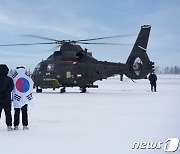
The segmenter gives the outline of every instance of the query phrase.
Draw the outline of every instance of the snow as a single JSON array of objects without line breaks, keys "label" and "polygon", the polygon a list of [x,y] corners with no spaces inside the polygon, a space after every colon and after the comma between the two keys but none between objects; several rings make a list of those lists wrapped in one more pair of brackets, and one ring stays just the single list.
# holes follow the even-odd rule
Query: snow
[{"label": "snow", "polygon": [[[122,83],[118,77],[96,82],[100,87],[97,89],[88,89],[88,93],[79,93],[79,88],[68,88],[66,93],[60,95],[59,90],[54,91],[49,89],[40,94],[34,93],[34,101],[36,102],[34,107],[29,107],[29,130],[23,130],[21,125],[19,131],[7,131],[3,111],[0,123],[0,154],[69,154],[140,154],[138,153],[158,154],[165,153],[162,145],[162,149],[132,149],[132,146],[135,141],[144,142],[164,142],[169,138],[174,137],[180,139],[180,75],[159,75],[158,80],[157,93],[152,93],[150,90],[150,85],[148,80],[138,80],[134,84],[130,79],[125,79]],[[180,148],[175,152],[178,153],[180,149]]]}]

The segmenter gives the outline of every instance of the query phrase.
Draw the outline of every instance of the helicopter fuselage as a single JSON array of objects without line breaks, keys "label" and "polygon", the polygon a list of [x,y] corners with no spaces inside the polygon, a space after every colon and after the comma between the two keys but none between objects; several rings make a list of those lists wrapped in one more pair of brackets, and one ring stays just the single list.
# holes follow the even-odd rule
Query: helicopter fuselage
[{"label": "helicopter fuselage", "polygon": [[97,86],[93,84],[95,81],[105,79],[116,74],[123,74],[123,71],[125,67],[125,64],[118,63],[106,62],[98,61],[93,58],[87,62],[88,61],[77,61],[65,60],[61,60],[56,57],[56,61],[52,58],[45,60],[38,64],[33,73],[32,78],[34,82],[35,87],[46,88],[54,88],[52,89],[63,87],[73,87],[88,88],[93,87],[91,88],[96,88]]}]

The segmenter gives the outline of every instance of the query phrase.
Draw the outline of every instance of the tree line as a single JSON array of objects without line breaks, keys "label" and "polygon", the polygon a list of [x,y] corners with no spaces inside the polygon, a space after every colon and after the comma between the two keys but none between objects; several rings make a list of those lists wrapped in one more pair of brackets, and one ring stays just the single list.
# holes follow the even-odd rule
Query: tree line
[{"label": "tree line", "polygon": [[180,66],[168,66],[164,67],[156,66],[155,68],[155,72],[158,74],[180,74]]}]

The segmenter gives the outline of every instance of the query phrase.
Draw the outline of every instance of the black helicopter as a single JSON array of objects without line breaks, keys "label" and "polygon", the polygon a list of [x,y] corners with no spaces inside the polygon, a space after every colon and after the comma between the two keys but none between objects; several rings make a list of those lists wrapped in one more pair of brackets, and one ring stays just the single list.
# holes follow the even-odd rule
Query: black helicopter
[{"label": "black helicopter", "polygon": [[106,79],[109,77],[116,75],[120,75],[122,82],[124,73],[128,78],[132,79],[142,79],[147,78],[148,74],[154,71],[154,62],[151,62],[146,52],[151,26],[149,25],[142,26],[138,36],[131,52],[126,62],[127,63],[117,63],[113,62],[99,61],[92,56],[92,54],[85,49],[83,50],[79,44],[109,44],[107,43],[96,43],[86,42],[88,41],[118,37],[118,36],[89,39],[73,41],[62,40],[62,41],[57,40],[38,36],[30,35],[28,36],[49,40],[54,42],[44,43],[23,44],[5,45],[0,45],[1,46],[27,45],[46,44],[58,44],[61,50],[56,51],[45,60],[41,61],[36,67],[32,75],[32,78],[34,82],[34,87],[36,88],[36,92],[41,93],[43,88],[52,88],[54,89],[62,87],[60,91],[62,93],[66,92],[66,87],[80,87],[81,92],[84,93],[86,92],[86,88],[98,88],[98,85],[94,85],[93,83],[98,80]]}]

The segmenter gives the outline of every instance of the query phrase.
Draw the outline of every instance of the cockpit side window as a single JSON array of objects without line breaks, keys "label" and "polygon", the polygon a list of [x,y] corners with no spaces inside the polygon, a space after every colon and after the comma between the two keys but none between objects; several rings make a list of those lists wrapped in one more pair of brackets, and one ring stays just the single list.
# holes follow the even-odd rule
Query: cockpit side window
[{"label": "cockpit side window", "polygon": [[78,60],[82,58],[83,57],[83,53],[82,52],[78,52],[76,55],[76,60]]}]

